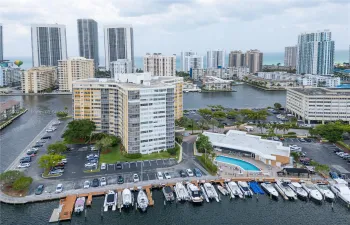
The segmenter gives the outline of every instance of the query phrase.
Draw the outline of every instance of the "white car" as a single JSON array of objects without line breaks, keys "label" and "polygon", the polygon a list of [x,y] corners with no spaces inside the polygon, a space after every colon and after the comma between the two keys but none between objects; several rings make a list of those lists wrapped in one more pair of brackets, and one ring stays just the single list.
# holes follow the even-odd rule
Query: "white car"
[{"label": "white car", "polygon": [[18,168],[26,168],[30,167],[30,163],[22,163],[18,165]]},{"label": "white car", "polygon": [[61,162],[65,164],[67,163],[67,159],[65,158],[66,159],[62,159]]},{"label": "white car", "polygon": [[100,180],[100,186],[106,186],[107,184],[106,178],[104,177],[103,176]]},{"label": "white car", "polygon": [[55,193],[61,193],[63,190],[63,184],[58,184],[56,188]]},{"label": "white car", "polygon": [[95,147],[93,145],[90,149],[92,150],[90,151],[95,151],[99,150]]},{"label": "white car", "polygon": [[186,172],[189,177],[193,177],[194,175],[191,169],[186,169]]},{"label": "white car", "polygon": [[162,173],[161,172],[157,172],[157,179],[159,180],[163,180],[164,178]]},{"label": "white car", "polygon": [[345,153],[341,155],[341,158],[344,158],[350,155],[347,153]]},{"label": "white car", "polygon": [[166,179],[171,179],[171,175],[167,172],[164,172],[164,175]]},{"label": "white car", "polygon": [[106,168],[106,163],[102,163],[101,166],[101,170],[105,170]]},{"label": "white car", "polygon": [[94,167],[98,164],[94,163],[87,163],[86,162],[85,167]]},{"label": "white car", "polygon": [[52,127],[48,129],[47,128],[46,132],[53,132],[57,129]]},{"label": "white car", "polygon": [[337,152],[336,154],[339,156],[341,156],[345,154],[344,152]]},{"label": "white car", "polygon": [[90,187],[90,181],[86,180],[84,183],[83,189],[84,188],[85,189]]},{"label": "white car", "polygon": [[136,174],[133,175],[133,181],[136,182],[134,183],[139,182],[139,176]]}]

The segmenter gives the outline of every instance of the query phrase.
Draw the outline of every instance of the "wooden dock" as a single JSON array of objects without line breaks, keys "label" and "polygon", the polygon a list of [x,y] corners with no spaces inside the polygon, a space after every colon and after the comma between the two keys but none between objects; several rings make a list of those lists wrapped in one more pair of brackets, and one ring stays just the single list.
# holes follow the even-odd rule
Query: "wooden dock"
[{"label": "wooden dock", "polygon": [[152,197],[151,188],[151,186],[145,186],[143,187],[146,191],[146,193],[148,197],[149,202],[149,206],[154,206],[154,201]]},{"label": "wooden dock", "polygon": [[123,206],[122,193],[122,189],[118,189],[117,192],[117,202],[118,200],[117,204],[117,208],[121,210],[121,209]]},{"label": "wooden dock", "polygon": [[87,206],[91,206],[92,202],[92,195],[93,194],[89,193],[87,198],[86,205]]},{"label": "wooden dock", "polygon": [[59,215],[59,221],[70,220],[71,218],[77,196],[75,195],[70,195],[65,198],[60,200],[60,205],[62,205],[62,209]]}]

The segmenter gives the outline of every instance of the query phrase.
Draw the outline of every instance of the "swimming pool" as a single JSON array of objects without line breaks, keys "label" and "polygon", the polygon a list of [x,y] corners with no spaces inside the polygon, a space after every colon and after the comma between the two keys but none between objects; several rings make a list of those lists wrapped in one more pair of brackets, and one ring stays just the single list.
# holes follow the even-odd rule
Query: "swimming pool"
[{"label": "swimming pool", "polygon": [[216,161],[229,164],[235,165],[240,167],[244,170],[253,171],[260,171],[260,169],[254,165],[248,162],[241,160],[229,157],[223,156],[217,156],[216,159]]}]

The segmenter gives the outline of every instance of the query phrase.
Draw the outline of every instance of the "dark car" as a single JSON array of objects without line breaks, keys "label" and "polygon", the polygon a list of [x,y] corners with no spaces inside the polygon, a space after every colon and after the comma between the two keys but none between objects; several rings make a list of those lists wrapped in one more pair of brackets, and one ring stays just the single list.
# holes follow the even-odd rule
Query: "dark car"
[{"label": "dark car", "polygon": [[118,176],[117,181],[118,184],[123,184],[124,182],[124,178],[122,176]]},{"label": "dark car", "polygon": [[93,179],[92,183],[92,187],[99,187],[99,179],[95,178],[96,179]]},{"label": "dark car", "polygon": [[195,169],[193,171],[196,177],[201,177],[202,175],[201,171],[197,168],[193,168]]},{"label": "dark car", "polygon": [[335,154],[336,153],[341,151],[341,150],[337,148],[333,150]]},{"label": "dark car", "polygon": [[40,144],[38,143],[33,146],[31,147],[35,148],[38,148],[43,147],[43,144]]},{"label": "dark car", "polygon": [[51,139],[51,136],[47,135],[45,136],[44,136],[40,139]]},{"label": "dark car", "polygon": [[35,195],[38,195],[42,194],[44,189],[44,184],[43,186],[42,184],[38,186],[35,191]]},{"label": "dark car", "polygon": [[121,163],[117,163],[116,165],[116,169],[122,169],[122,164]]},{"label": "dark car", "polygon": [[305,141],[310,143],[311,141],[312,143],[312,139],[308,138],[304,138]]},{"label": "dark car", "polygon": [[88,162],[91,163],[97,163],[97,160],[95,159],[88,159]]},{"label": "dark car", "polygon": [[187,177],[186,173],[184,172],[186,171],[180,170],[179,173],[181,177]]},{"label": "dark car", "polygon": [[31,162],[31,157],[29,156],[25,156],[27,157],[24,157],[20,159],[20,163],[27,163]]}]

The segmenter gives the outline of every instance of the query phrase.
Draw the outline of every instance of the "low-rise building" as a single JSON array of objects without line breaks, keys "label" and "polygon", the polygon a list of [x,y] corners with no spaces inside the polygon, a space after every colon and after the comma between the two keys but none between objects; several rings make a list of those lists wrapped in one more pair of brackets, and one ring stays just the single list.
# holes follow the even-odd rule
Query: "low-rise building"
[{"label": "low-rise building", "polygon": [[8,67],[4,67],[0,66],[0,87],[2,87],[9,86],[7,87],[19,86],[21,82],[21,79],[23,72],[20,68]]},{"label": "low-rise building", "polygon": [[12,99],[5,102],[1,102],[0,105],[0,121],[6,120],[14,114],[19,112],[20,110],[20,102],[15,100],[12,100]]},{"label": "low-rise building", "polygon": [[256,160],[260,161],[268,165],[281,167],[281,166],[290,163],[290,148],[283,146],[282,142],[275,141],[263,139],[259,136],[251,135],[241,131],[231,130],[224,134],[208,132],[204,132],[203,135],[207,136],[212,144],[215,150],[217,150],[226,153],[232,152],[249,155]]},{"label": "low-rise building", "polygon": [[118,74],[132,73],[132,61],[127,59],[119,59],[116,61],[112,61],[110,64],[110,69],[111,77],[112,79],[118,76]]},{"label": "low-rise building", "polygon": [[249,68],[247,67],[229,67],[227,68],[217,68],[197,69],[192,69],[190,72],[190,77],[194,80],[196,81],[201,80],[206,76],[210,76],[217,77],[221,79],[227,80],[242,79],[245,75],[249,74]]},{"label": "low-rise building", "polygon": [[287,111],[308,123],[313,122],[317,122],[321,121],[323,123],[325,122],[341,120],[350,122],[350,89],[342,89],[320,88],[308,87],[310,88],[291,88],[287,89],[286,102],[286,107]]},{"label": "low-rise building", "polygon": [[293,75],[285,73],[286,72],[260,72],[259,71],[258,76],[250,74],[251,75],[246,75],[243,80],[246,82],[259,87],[271,89],[284,89],[288,87],[294,87],[298,85],[298,84],[297,80],[298,76],[293,74]]},{"label": "low-rise building", "polygon": [[307,74],[297,78],[299,84],[304,86],[319,87],[327,87],[334,88],[341,84],[341,78],[339,77],[329,76],[319,75],[315,75]]},{"label": "low-rise building", "polygon": [[153,76],[176,76],[176,56],[175,54],[171,56],[165,56],[160,53],[155,53],[151,55],[151,54],[147,53],[145,57],[144,55],[143,61],[144,65],[144,72],[148,72]]},{"label": "low-rise building", "polygon": [[203,90],[216,91],[232,91],[232,80],[225,80],[215,77],[211,76],[207,76],[203,78],[202,83],[202,88]]},{"label": "low-rise building", "polygon": [[22,79],[21,86],[22,84],[22,92],[25,93],[39,93],[49,91],[54,87],[56,74],[57,74],[56,69],[55,67],[49,67],[44,66],[40,67],[34,67],[24,72]]}]

